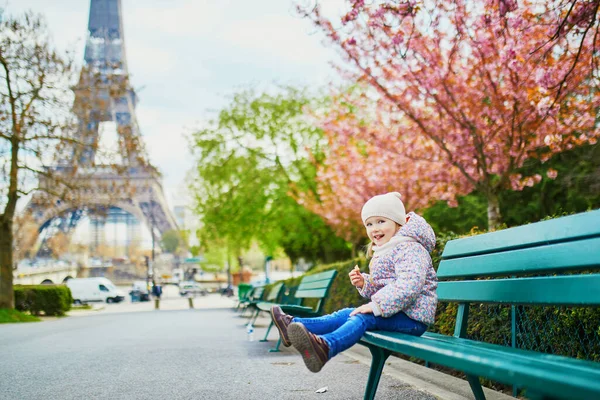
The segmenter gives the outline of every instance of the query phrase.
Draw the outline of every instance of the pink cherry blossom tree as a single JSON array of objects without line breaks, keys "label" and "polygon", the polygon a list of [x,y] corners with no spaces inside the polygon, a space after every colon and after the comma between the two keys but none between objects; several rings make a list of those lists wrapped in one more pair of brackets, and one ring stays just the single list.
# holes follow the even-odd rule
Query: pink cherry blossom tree
[{"label": "pink cherry blossom tree", "polygon": [[[598,17],[600,6],[600,0],[539,0],[533,1],[529,4],[520,4],[515,0],[487,0],[490,8],[496,8],[501,18],[503,18],[522,7],[529,6],[535,16],[533,22],[546,30],[546,39],[537,47],[531,50],[532,55],[542,56],[553,52],[557,49],[569,48],[575,56],[570,60],[571,64],[563,70],[563,76],[558,76],[553,88],[557,98],[559,97],[565,84],[572,74],[580,73],[593,74],[597,75],[600,71],[597,59],[594,55],[600,51],[599,35],[600,31],[600,24]],[[591,63],[585,62],[591,59]]]},{"label": "pink cherry blossom tree", "polygon": [[[345,76],[370,88],[369,96],[349,99],[320,122],[332,141],[332,156],[342,151],[343,157],[332,157],[322,172],[322,178],[335,188],[337,178],[331,178],[350,166],[357,172],[365,174],[361,182],[341,181],[363,198],[381,191],[375,180],[397,191],[399,182],[409,183],[405,193],[413,207],[441,198],[452,202],[458,196],[477,189],[487,197],[489,227],[494,229],[501,221],[498,194],[508,188],[519,190],[540,180],[540,176],[524,177],[516,173],[527,158],[536,157],[546,160],[557,152],[597,140],[596,113],[600,98],[596,89],[597,79],[586,65],[593,62],[591,43],[584,41],[582,52],[565,41],[548,43],[548,27],[540,24],[534,2],[523,1],[518,7],[507,1],[474,2],[463,0],[428,2],[351,0],[349,12],[338,22],[322,16],[319,6],[309,9],[299,7],[300,11],[326,33],[331,43],[339,47],[348,62],[343,69]],[[369,113],[374,129],[363,129],[359,120],[349,124],[348,103]],[[380,161],[372,161],[382,152],[399,154],[391,164],[384,161],[379,173],[372,175],[370,171]],[[552,46],[552,51],[531,51],[544,46]]]},{"label": "pink cherry blossom tree", "polygon": [[[326,157],[322,157],[316,164],[318,169],[317,182],[318,192],[316,197],[309,193],[302,193],[298,199],[301,204],[323,217],[336,231],[341,236],[356,246],[364,240],[364,230],[360,216],[362,206],[371,196],[391,191],[399,191],[408,211],[427,206],[431,198],[455,201],[449,195],[447,181],[454,181],[455,170],[447,169],[432,151],[434,144],[426,138],[412,134],[405,121],[393,119],[392,104],[383,100],[377,101],[367,95],[368,88],[356,86],[333,97],[325,112],[313,116],[323,130],[328,142]],[[437,174],[436,179],[420,179],[427,176]]]}]

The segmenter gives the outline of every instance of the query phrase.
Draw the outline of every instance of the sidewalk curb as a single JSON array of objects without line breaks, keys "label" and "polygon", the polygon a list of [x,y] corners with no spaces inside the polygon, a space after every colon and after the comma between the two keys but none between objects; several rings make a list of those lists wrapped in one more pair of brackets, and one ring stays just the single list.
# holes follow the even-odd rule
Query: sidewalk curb
[{"label": "sidewalk curb", "polygon": [[[433,369],[392,356],[387,359],[383,373],[393,377],[414,387],[437,397],[441,400],[471,400],[474,398],[469,383],[462,379],[437,371]],[[358,344],[341,353],[364,364],[371,365],[371,354],[367,347]],[[484,387],[483,389],[487,400],[513,400],[516,398]]]}]

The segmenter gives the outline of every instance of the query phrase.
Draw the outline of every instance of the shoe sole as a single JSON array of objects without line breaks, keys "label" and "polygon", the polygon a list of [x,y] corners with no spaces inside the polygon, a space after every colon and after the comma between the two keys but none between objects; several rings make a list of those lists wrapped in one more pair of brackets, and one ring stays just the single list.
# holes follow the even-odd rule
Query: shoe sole
[{"label": "shoe sole", "polygon": [[295,322],[288,327],[288,335],[292,344],[300,353],[306,366],[311,372],[316,373],[321,370],[325,363],[318,358],[317,354],[317,350],[314,346],[305,327]]},{"label": "shoe sole", "polygon": [[282,333],[284,329],[288,330],[284,327],[280,327],[273,313],[273,311],[271,308],[270,313],[272,317],[272,320],[278,331],[281,339],[281,343],[286,347],[290,347],[291,345],[290,341],[286,340],[285,337],[286,336]]}]

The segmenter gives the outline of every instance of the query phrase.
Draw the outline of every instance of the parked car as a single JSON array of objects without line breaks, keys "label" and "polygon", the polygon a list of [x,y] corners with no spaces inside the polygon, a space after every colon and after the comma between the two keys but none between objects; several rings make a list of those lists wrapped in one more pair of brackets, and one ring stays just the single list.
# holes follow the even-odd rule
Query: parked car
[{"label": "parked car", "polygon": [[225,286],[218,289],[218,293],[222,294],[220,295],[229,297],[233,296],[234,292],[233,287],[230,285],[226,286]]},{"label": "parked car", "polygon": [[187,295],[194,296],[199,295],[204,296],[208,294],[208,290],[199,284],[200,283],[189,281],[179,283],[179,294],[182,296],[189,296]]},{"label": "parked car", "polygon": [[148,285],[146,281],[135,281],[132,283],[132,287],[129,293],[132,302],[141,301],[139,302],[146,301],[150,301],[150,296],[148,288]]},{"label": "parked car", "polygon": [[74,303],[85,303],[94,301],[98,301],[110,303],[124,301],[124,293],[117,289],[116,287],[109,279],[101,277],[95,277],[93,278],[76,278],[67,280],[66,284],[71,291]]}]

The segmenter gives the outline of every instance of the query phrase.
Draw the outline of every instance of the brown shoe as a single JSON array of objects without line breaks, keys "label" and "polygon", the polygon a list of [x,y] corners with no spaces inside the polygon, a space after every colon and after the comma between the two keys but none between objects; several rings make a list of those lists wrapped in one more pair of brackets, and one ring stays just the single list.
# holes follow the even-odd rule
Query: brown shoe
[{"label": "brown shoe", "polygon": [[288,333],[290,340],[293,345],[300,353],[306,366],[310,371],[315,373],[320,371],[324,365],[329,359],[329,347],[324,339],[308,331],[302,323],[291,323],[288,328]]},{"label": "brown shoe", "polygon": [[292,323],[293,317],[284,313],[279,306],[275,305],[271,307],[271,313],[272,319],[279,332],[281,339],[282,344],[286,347],[290,347],[291,343],[289,339],[287,330],[289,325]]}]

